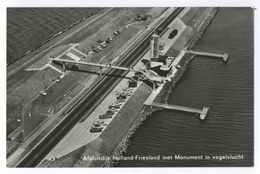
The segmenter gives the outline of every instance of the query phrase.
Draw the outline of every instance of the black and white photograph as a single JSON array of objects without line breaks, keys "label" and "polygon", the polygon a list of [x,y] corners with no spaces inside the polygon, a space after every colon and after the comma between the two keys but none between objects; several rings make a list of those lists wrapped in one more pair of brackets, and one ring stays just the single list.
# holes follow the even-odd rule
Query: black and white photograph
[{"label": "black and white photograph", "polygon": [[256,9],[251,6],[235,7],[205,6],[150,6],[144,7],[137,6],[121,7],[40,7],[6,7],[6,123],[6,168],[126,168],[155,167],[159,168],[198,167],[255,167],[254,144],[254,31],[254,13]]}]

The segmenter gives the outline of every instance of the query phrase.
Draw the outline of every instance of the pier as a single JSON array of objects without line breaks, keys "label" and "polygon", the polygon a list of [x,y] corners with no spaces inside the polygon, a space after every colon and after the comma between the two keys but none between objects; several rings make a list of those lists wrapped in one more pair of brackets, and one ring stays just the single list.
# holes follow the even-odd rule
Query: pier
[{"label": "pier", "polygon": [[152,106],[159,107],[166,109],[175,110],[180,111],[187,112],[195,114],[199,114],[199,118],[202,120],[205,120],[209,110],[209,107],[204,106],[202,109],[193,108],[184,106],[168,104],[153,102],[148,105]]},{"label": "pier", "polygon": [[228,57],[229,57],[227,53],[222,54],[214,53],[203,52],[199,51],[188,50],[185,52],[200,56],[214,57],[218,58],[222,58],[223,61],[226,62],[228,61]]}]

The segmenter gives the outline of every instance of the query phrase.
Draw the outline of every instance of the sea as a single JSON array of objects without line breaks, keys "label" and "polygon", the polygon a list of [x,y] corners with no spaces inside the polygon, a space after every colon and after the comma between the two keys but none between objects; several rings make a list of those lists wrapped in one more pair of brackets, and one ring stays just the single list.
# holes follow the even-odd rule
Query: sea
[{"label": "sea", "polygon": [[72,25],[77,23],[85,19],[99,10],[101,8],[7,8],[7,64],[10,64],[19,59],[25,54],[34,49],[40,46],[50,39],[52,39],[56,35],[72,26]]},{"label": "sea", "polygon": [[[221,59],[202,57],[196,57],[190,64],[182,79],[177,84],[169,98],[168,103],[200,108],[204,106],[209,106],[210,110],[206,121],[200,121],[197,116],[188,113],[166,110],[159,111],[152,114],[135,133],[130,140],[130,144],[127,151],[124,155],[125,157],[138,156],[148,157],[137,160],[123,160],[119,162],[118,167],[207,167],[225,166],[227,167],[238,166],[253,166],[253,139],[254,135],[253,130],[254,116],[253,112],[254,106],[253,100],[254,98],[253,87],[254,83],[253,64],[254,60],[253,9],[249,8],[220,8],[220,10],[203,36],[198,42],[194,50],[217,53],[227,52],[230,55],[228,63],[223,63]],[[160,156],[159,160],[156,158],[152,159],[148,156]]]}]

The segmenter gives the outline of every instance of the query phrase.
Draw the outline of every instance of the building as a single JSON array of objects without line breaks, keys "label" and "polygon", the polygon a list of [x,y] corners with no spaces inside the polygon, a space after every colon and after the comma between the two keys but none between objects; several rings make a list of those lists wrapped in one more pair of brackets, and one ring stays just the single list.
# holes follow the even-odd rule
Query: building
[{"label": "building", "polygon": [[164,76],[170,71],[172,64],[174,60],[174,57],[172,57],[164,55],[160,55],[159,44],[159,36],[155,34],[153,34],[150,41],[150,56],[149,68],[153,70],[159,74]]}]

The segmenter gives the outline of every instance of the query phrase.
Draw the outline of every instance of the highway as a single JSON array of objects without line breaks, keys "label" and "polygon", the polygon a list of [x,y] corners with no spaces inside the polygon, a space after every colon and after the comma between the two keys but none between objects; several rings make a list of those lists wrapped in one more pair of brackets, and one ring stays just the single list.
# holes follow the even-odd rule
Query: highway
[{"label": "highway", "polygon": [[[13,166],[8,167],[35,167],[50,151],[68,132],[83,116],[92,112],[93,110],[113,88],[120,81],[122,76],[126,75],[127,71],[121,70],[111,69],[106,73],[112,76],[101,76],[97,83],[84,95],[75,103],[71,110],[67,111],[64,115],[64,119],[58,124],[30,151]],[[119,62],[116,63],[117,66],[132,66],[146,53],[149,48],[149,43],[151,35],[154,33],[154,30],[158,32],[158,34],[162,34],[167,27],[176,17],[184,8],[176,8],[174,12],[173,12],[154,29],[150,30],[146,36],[126,55],[122,57]]]}]

